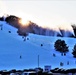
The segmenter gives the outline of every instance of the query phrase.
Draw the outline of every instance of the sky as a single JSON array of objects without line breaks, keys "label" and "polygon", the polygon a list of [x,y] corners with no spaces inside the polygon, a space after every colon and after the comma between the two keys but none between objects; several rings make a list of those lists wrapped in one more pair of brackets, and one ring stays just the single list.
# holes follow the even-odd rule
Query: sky
[{"label": "sky", "polygon": [[17,16],[21,17],[25,19],[28,19],[40,25],[51,26],[53,26],[66,23],[75,24],[76,24],[76,1],[74,0],[65,0],[67,1],[63,0],[15,0],[17,1],[13,0],[0,0],[0,16],[4,14],[16,15]]}]

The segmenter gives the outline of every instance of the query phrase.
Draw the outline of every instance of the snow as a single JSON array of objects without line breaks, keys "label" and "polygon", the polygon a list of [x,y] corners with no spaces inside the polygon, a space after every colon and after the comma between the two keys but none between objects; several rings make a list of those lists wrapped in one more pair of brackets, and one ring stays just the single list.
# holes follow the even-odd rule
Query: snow
[{"label": "snow", "polygon": [[[76,39],[75,38],[63,37],[56,37],[48,36],[44,36],[33,34],[28,34],[30,35],[26,37],[30,39],[29,40],[23,41],[23,38],[17,34],[17,29],[9,25],[5,22],[1,22],[0,20],[0,24],[4,25],[3,26],[3,30],[0,30],[0,70],[8,69],[6,70],[15,69],[23,69],[34,68],[38,67],[38,54],[39,56],[39,66],[43,68],[44,68],[45,65],[51,65],[52,68],[56,68],[56,67],[68,69],[66,68],[75,68],[76,64],[75,62],[76,60],[75,57],[74,59],[71,53],[74,45],[75,45],[76,41]],[[60,39],[65,40],[65,41],[69,47],[69,51],[66,56],[61,56],[61,54],[59,52],[55,51],[54,46],[54,42],[58,39]],[[65,64],[62,66],[60,66],[60,62],[62,62]],[[56,55],[56,57],[53,57],[53,53],[57,54]],[[68,60],[70,64],[68,65],[67,66],[67,62]],[[10,29],[11,33],[8,32]],[[21,60],[20,57],[20,56],[22,56]],[[43,46],[40,45],[43,44]]]}]

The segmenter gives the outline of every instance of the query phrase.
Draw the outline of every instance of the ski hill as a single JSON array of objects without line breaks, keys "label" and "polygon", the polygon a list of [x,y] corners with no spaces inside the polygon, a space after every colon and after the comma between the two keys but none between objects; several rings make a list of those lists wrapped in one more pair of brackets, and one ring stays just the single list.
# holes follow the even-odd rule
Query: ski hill
[{"label": "ski hill", "polygon": [[[49,65],[52,67],[50,68],[55,68],[57,67],[67,69],[72,68],[76,68],[75,65],[76,67],[76,60],[71,53],[73,48],[76,43],[76,39],[75,38],[65,37],[48,36],[37,35],[35,34],[30,34],[27,36],[25,41],[24,42],[25,36],[23,39],[23,37],[18,35],[17,33],[17,29],[9,25],[5,22],[4,21],[0,21],[0,25],[4,25],[2,27],[2,31],[0,28],[0,70],[4,70],[4,69],[8,70],[13,69],[27,69],[34,68],[38,67],[38,55],[39,57],[39,67],[44,68],[44,66]],[[60,39],[65,40],[65,41],[69,47],[69,52],[65,55],[67,56],[61,56],[61,53],[60,53],[56,51],[55,52],[54,46],[54,42],[58,39]],[[62,62],[65,64],[62,66],[60,66],[60,62]],[[53,56],[53,52],[56,56],[56,57]],[[67,63],[69,60],[69,65],[67,65]],[[40,45],[43,44],[43,46]],[[21,55],[21,59],[20,57]]]}]

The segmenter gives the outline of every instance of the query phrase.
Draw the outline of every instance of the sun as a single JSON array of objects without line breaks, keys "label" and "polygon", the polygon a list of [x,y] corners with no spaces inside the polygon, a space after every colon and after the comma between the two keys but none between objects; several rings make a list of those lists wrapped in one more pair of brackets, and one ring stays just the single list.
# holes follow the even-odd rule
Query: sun
[{"label": "sun", "polygon": [[29,20],[25,18],[21,18],[19,21],[20,24],[24,26],[29,24]]},{"label": "sun", "polygon": [[29,19],[24,15],[26,14],[18,14],[21,16],[19,16],[21,19],[19,21],[20,24],[24,26],[25,25],[26,25]]},{"label": "sun", "polygon": [[21,19],[21,22],[24,26],[27,22],[27,20],[23,19]]},{"label": "sun", "polygon": [[30,20],[29,15],[25,13],[21,12],[20,12],[16,14],[19,18],[21,18],[19,21],[19,23],[23,26],[28,25],[28,24]]}]

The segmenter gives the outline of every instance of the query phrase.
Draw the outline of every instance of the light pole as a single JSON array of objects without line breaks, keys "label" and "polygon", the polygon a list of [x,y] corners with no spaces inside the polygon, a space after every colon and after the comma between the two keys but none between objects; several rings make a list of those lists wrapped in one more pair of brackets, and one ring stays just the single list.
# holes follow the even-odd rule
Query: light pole
[{"label": "light pole", "polygon": [[38,56],[38,69],[39,67],[39,54]]}]

